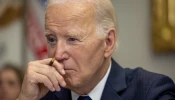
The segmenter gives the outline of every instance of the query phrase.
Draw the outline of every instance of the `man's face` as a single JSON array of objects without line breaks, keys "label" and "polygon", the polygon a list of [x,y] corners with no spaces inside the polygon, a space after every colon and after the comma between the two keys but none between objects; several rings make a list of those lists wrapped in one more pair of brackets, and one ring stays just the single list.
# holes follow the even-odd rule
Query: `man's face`
[{"label": "man's face", "polygon": [[46,27],[46,35],[48,42],[48,53],[49,57],[55,57],[57,61],[64,65],[64,67],[66,74],[64,77],[67,84],[69,88],[80,88],[85,86],[97,79],[96,78],[100,77],[98,73],[103,73],[104,59],[105,40],[103,39],[99,39],[99,38],[96,32],[96,28],[94,10],[93,6],[90,4],[84,4],[78,3],[76,4],[71,3],[67,4],[55,4],[48,7],[46,14],[45,25],[46,23],[45,29]]}]

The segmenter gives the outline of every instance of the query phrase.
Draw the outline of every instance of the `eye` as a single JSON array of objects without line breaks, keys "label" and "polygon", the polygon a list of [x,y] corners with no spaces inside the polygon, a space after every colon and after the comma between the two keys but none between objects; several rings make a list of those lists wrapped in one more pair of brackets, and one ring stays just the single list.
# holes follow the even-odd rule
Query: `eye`
[{"label": "eye", "polygon": [[71,37],[69,38],[68,38],[67,42],[70,44],[75,44],[80,41],[76,38]]},{"label": "eye", "polygon": [[57,41],[57,39],[53,37],[47,37],[47,42],[51,45],[56,45]]},{"label": "eye", "polygon": [[14,86],[15,84],[15,82],[11,80],[9,80],[8,83],[9,86]]},{"label": "eye", "polygon": [[50,42],[54,42],[55,41],[54,38],[49,38],[48,41]]},{"label": "eye", "polygon": [[71,42],[72,41],[73,42],[79,40],[75,38],[70,38],[67,40]]}]

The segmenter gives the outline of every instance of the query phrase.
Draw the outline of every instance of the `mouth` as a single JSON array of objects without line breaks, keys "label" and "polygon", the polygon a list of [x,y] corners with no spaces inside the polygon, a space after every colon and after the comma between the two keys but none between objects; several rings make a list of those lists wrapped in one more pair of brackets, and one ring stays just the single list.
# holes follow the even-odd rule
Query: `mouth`
[{"label": "mouth", "polygon": [[66,71],[70,71],[75,69],[63,69]]},{"label": "mouth", "polygon": [[64,64],[64,70],[67,71],[76,71],[75,67],[72,66],[71,68],[71,65],[68,65],[64,63],[63,66]]},{"label": "mouth", "polygon": [[69,66],[69,67],[65,65],[64,66],[64,70],[75,70],[73,68]]},{"label": "mouth", "polygon": [[71,71],[75,71],[75,69],[69,68],[64,68],[64,69],[66,72]]}]

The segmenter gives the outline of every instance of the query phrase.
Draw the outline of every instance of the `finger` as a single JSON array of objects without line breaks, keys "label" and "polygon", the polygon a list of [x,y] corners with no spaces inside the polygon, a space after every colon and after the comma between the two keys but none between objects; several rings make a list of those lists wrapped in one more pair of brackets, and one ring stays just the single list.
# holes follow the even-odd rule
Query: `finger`
[{"label": "finger", "polygon": [[[54,66],[59,73],[63,75],[65,75],[65,73],[64,66],[57,61],[55,60],[52,65],[53,66]],[[39,63],[49,65],[50,61],[51,63],[52,58],[47,58],[49,59],[38,60]]]},{"label": "finger", "polygon": [[56,75],[54,76],[58,76],[56,77],[59,83],[62,87],[65,87],[66,85],[66,83],[63,77],[64,76],[62,76],[56,71],[52,72]]},{"label": "finger", "polygon": [[50,91],[55,91],[55,89],[52,83],[48,77],[41,74],[35,73],[34,76],[35,74],[34,78],[36,81],[36,83],[41,83],[45,85]]},{"label": "finger", "polygon": [[64,80],[62,76],[58,73],[54,67],[51,67],[47,65],[40,64],[36,64],[36,66],[43,66],[41,67],[35,67],[34,69],[37,73],[47,76],[49,78],[56,90],[59,90],[60,89],[59,84],[64,87],[66,85]]},{"label": "finger", "polygon": [[53,58],[46,58],[48,59],[39,60],[35,61],[39,63],[48,65],[49,63],[52,59]]},{"label": "finger", "polygon": [[[54,73],[53,72],[54,68],[52,67],[50,67],[46,65],[41,64],[37,64],[35,65],[37,66],[33,69],[36,73],[41,74],[48,77],[50,81],[51,81],[53,85],[56,90],[58,89],[58,81]],[[39,67],[36,67],[38,66],[43,66],[43,68]]]},{"label": "finger", "polygon": [[65,75],[65,73],[64,66],[57,61],[56,60],[54,61],[52,66],[54,66],[57,71],[63,75]]}]

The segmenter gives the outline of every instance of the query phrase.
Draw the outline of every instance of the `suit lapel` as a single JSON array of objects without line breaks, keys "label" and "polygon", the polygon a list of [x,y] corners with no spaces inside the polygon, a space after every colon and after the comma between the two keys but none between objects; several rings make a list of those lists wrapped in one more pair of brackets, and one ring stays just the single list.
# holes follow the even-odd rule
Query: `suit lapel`
[{"label": "suit lapel", "polygon": [[106,83],[101,99],[102,100],[122,100],[122,99],[119,95],[118,93],[126,88],[125,72],[125,70],[121,67],[112,59],[112,63],[111,70]]}]

